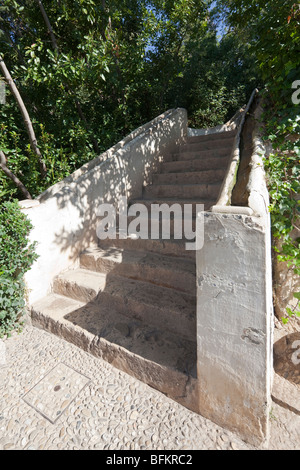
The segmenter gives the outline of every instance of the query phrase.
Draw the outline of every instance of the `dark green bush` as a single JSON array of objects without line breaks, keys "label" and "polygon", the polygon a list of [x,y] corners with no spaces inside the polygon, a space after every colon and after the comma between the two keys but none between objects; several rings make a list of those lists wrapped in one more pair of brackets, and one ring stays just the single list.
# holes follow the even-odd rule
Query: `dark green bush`
[{"label": "dark green bush", "polygon": [[0,336],[9,335],[12,330],[16,329],[20,329],[25,306],[25,285],[23,279],[24,275],[30,268],[37,256],[34,251],[35,243],[29,243],[28,235],[32,227],[30,222],[25,215],[21,212],[17,200],[10,202],[6,202],[0,205]]}]

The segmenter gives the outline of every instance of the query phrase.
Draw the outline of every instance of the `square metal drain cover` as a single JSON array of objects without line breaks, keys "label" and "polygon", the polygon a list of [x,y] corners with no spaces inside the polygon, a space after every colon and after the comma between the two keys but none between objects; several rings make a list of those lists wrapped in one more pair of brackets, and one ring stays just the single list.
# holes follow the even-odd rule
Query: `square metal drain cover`
[{"label": "square metal drain cover", "polygon": [[23,400],[37,411],[52,423],[54,423],[62,414],[85,386],[90,382],[89,378],[76,371],[63,363],[57,365],[43,378],[28,392],[23,396]]}]

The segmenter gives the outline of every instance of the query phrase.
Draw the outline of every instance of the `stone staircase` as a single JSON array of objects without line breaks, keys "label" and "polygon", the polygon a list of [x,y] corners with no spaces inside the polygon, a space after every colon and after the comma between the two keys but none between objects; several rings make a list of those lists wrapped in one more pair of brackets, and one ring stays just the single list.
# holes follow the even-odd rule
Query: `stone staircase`
[{"label": "stone staircase", "polygon": [[[80,255],[79,268],[62,273],[53,280],[52,292],[46,297],[35,303],[32,308],[32,320],[34,325],[47,329],[141,380],[191,409],[197,412],[196,327],[196,275],[195,252],[185,250],[185,240],[135,239],[129,237],[101,240],[98,246],[90,246]],[[206,211],[216,202],[229,160],[234,138],[234,130],[205,136],[189,137],[171,153],[165,155],[159,173],[153,175],[152,183],[144,188],[143,198],[130,203],[141,203],[149,207],[153,204],[192,204],[195,211],[196,205],[202,203]]]}]

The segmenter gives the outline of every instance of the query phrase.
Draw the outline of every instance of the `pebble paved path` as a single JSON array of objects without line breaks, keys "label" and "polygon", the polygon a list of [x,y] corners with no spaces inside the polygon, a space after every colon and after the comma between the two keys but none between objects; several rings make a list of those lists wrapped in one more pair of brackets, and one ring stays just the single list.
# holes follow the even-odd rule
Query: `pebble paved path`
[{"label": "pebble paved path", "polygon": [[[142,383],[116,369],[104,361],[95,358],[74,346],[44,331],[36,329],[28,325],[20,335],[16,334],[4,341],[6,346],[6,366],[0,369],[0,450],[73,450],[77,449],[84,450],[95,449],[102,450],[189,450],[220,449],[224,450],[253,449],[250,445],[244,443],[235,435],[204,418],[188,410]],[[88,377],[92,380],[81,390],[75,399],[54,423],[49,422],[21,398],[58,364],[63,363]],[[269,449],[300,449],[300,416],[273,403],[271,417],[271,434]]]}]

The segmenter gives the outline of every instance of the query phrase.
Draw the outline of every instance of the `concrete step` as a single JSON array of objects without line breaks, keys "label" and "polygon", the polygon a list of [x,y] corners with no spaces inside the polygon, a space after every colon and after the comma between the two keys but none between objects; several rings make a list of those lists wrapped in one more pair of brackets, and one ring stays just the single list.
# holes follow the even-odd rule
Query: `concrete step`
[{"label": "concrete step", "polygon": [[192,148],[192,149],[189,148],[185,149],[181,148],[179,151],[175,151],[168,157],[166,157],[165,161],[179,161],[190,160],[201,159],[224,158],[230,158],[231,148],[222,148],[209,150],[201,149],[197,150]]},{"label": "concrete step", "polygon": [[175,239],[166,240],[156,239],[158,240],[144,239],[138,238],[138,239],[127,237],[126,239],[118,238],[112,239],[99,240],[99,247],[105,250],[112,248],[116,248],[124,250],[148,252],[161,254],[167,256],[171,256],[191,259],[195,261],[195,251],[191,250],[186,250],[186,240],[173,240]]},{"label": "concrete step", "polygon": [[107,284],[107,277],[105,273],[95,273],[95,272],[82,269],[77,269],[73,270],[67,271],[60,274],[54,278],[52,289],[54,293],[68,297],[81,302],[88,302],[94,300],[100,292],[104,291]]},{"label": "concrete step", "polygon": [[[143,233],[143,238],[149,238],[174,239],[175,235],[177,239],[183,239],[191,240],[191,235],[190,233],[195,231],[196,223],[195,215],[192,217],[188,211],[181,210],[181,215],[175,217],[173,212],[163,215],[159,213],[159,222],[156,216],[152,221],[150,216],[146,217],[141,216],[137,217],[131,216],[128,217],[128,236],[134,235],[137,233]],[[154,237],[153,233],[158,233],[158,236]],[[176,227],[176,232],[174,235],[175,229]]]},{"label": "concrete step", "polygon": [[225,149],[229,152],[233,145],[234,139],[225,139],[209,140],[197,142],[198,141],[191,141],[189,140],[181,144],[176,147],[175,151],[183,152],[187,152],[210,151],[217,151]]},{"label": "concrete step", "polygon": [[227,168],[229,160],[229,156],[227,155],[224,157],[213,157],[209,159],[195,159],[172,161],[166,161],[161,163],[160,167],[161,173],[174,173],[183,172],[214,171]]},{"label": "concrete step", "polygon": [[152,184],[194,184],[213,183],[222,181],[225,175],[225,169],[215,169],[217,170],[200,171],[176,172],[162,173],[153,175]]},{"label": "concrete step", "polygon": [[209,134],[198,136],[193,136],[187,137],[186,142],[189,143],[197,143],[212,142],[230,139],[228,140],[233,140],[236,134],[236,130],[232,130],[234,131],[216,132],[218,133]]},{"label": "concrete step", "polygon": [[137,203],[138,204],[143,204],[147,208],[149,217],[151,213],[151,209],[152,205],[160,205],[167,204],[171,208],[175,204],[179,204],[182,209],[183,214],[185,204],[186,205],[192,205],[192,212],[195,217],[196,213],[196,205],[203,205],[205,210],[209,210],[216,200],[216,198],[206,198],[202,197],[192,198],[186,198],[162,197],[164,198],[158,197],[154,197],[151,199],[138,199],[130,201],[130,205]]},{"label": "concrete step", "polygon": [[169,198],[188,199],[196,198],[213,199],[217,199],[221,187],[221,183],[205,183],[203,184],[187,184],[183,185],[173,184],[157,184],[149,185],[143,188],[143,197],[146,199],[160,198],[162,199],[165,197]]},{"label": "concrete step", "polygon": [[196,297],[192,295],[169,288],[158,286],[151,283],[124,278],[116,275],[99,273],[79,268],[61,274],[55,278],[53,285],[53,293],[87,303],[96,299],[100,309],[104,306],[129,318],[133,318],[151,325],[176,334],[182,334],[185,338],[194,339],[196,332]]},{"label": "concrete step", "polygon": [[185,339],[180,335],[174,335],[169,332],[146,325],[135,319],[131,320],[107,307],[101,305],[95,300],[86,305],[74,300],[54,294],[51,294],[32,305],[32,321],[34,326],[44,329],[72,343],[91,354],[110,363],[115,367],[129,374],[139,380],[160,391],[193,411],[198,411],[197,398],[196,365],[196,340],[192,341]]},{"label": "concrete step", "polygon": [[91,247],[80,254],[80,268],[107,274],[114,274],[128,278],[145,281],[161,286],[171,288],[194,295],[196,295],[196,270],[195,261],[187,259],[170,257],[159,254],[147,252],[128,251],[112,247],[105,250],[98,247]]}]

